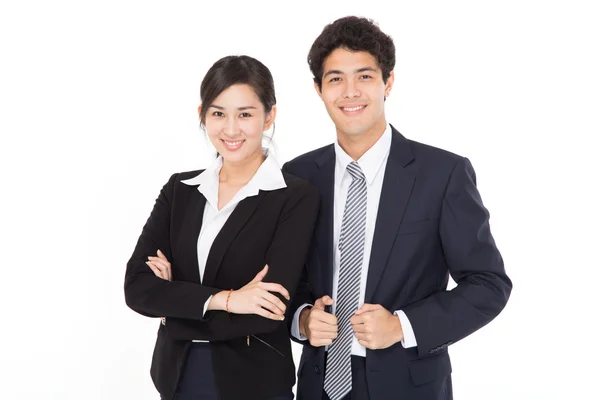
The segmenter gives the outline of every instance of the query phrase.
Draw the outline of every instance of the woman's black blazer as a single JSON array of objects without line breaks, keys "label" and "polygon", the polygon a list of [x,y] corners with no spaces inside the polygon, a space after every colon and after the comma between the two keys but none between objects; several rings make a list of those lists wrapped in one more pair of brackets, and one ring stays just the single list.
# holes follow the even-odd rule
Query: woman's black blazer
[{"label": "woman's black blazer", "polygon": [[[295,382],[295,371],[286,321],[274,321],[255,315],[230,314],[224,311],[208,311],[203,317],[203,307],[208,298],[222,290],[238,289],[252,280],[265,264],[269,264],[269,273],[263,281],[281,283],[293,297],[309,248],[319,205],[318,191],[305,181],[285,173],[286,188],[272,191],[259,191],[258,195],[244,199],[237,206],[215,239],[209,253],[202,282],[199,276],[197,245],[206,200],[196,187],[180,182],[198,175],[202,171],[192,171],[173,175],[161,191],[127,266],[124,286],[126,303],[130,308],[143,315],[153,317],[166,317],[166,325],[160,324],[152,361],[151,375],[157,389],[166,400],[173,398],[191,340],[208,340],[212,351],[215,379],[222,400],[264,399],[290,391]],[[145,263],[149,255],[155,255],[159,248],[171,262],[173,281],[167,281],[157,277]]]}]

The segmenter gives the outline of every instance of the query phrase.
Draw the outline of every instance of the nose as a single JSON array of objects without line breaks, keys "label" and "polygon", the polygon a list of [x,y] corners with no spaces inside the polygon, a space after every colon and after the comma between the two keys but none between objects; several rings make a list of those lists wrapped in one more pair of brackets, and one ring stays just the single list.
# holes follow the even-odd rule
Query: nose
[{"label": "nose", "polygon": [[226,123],[224,127],[223,133],[227,136],[232,138],[238,136],[240,132],[239,122],[238,122],[237,118],[228,118]]},{"label": "nose", "polygon": [[346,84],[344,90],[344,97],[347,98],[355,98],[360,97],[361,93],[358,86],[354,80],[350,79],[345,82],[347,83]]}]

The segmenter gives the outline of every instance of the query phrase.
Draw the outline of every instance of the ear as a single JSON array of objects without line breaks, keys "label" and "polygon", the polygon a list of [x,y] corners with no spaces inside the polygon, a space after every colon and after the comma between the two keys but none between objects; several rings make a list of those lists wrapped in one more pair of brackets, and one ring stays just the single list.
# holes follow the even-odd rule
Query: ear
[{"label": "ear", "polygon": [[317,93],[321,99],[322,100],[323,100],[322,95],[321,89],[320,91],[318,84],[316,83],[318,82],[313,82],[314,86],[314,88]]},{"label": "ear", "polygon": [[394,83],[394,80],[395,76],[394,71],[391,71],[386,83],[385,87],[385,91],[384,94],[386,98],[390,95],[392,87]]},{"label": "ear", "polygon": [[273,105],[270,112],[266,115],[264,127],[263,131],[267,131],[272,126],[275,121],[275,118],[277,113],[277,109],[276,105]]}]

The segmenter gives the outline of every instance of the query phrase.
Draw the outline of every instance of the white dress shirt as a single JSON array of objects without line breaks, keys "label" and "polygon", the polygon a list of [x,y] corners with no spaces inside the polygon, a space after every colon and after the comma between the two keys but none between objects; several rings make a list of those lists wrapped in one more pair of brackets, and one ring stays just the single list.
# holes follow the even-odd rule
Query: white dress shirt
[{"label": "white dress shirt", "polygon": [[[366,178],[367,188],[367,206],[365,240],[360,287],[359,303],[357,309],[361,307],[364,303],[369,263],[376,221],[385,171],[391,145],[392,133],[390,125],[387,125],[386,129],[380,139],[357,161]],[[336,164],[335,162],[334,190],[333,243],[334,249],[332,298],[336,300],[338,286],[340,261],[339,238],[347,194],[352,179],[346,168],[353,160],[336,141],[335,146]],[[413,347],[417,345],[413,330],[409,320],[403,311],[399,310],[394,312],[399,318],[403,329],[404,337],[401,344],[406,348]],[[299,333],[299,316],[302,309],[311,304],[305,304],[296,311],[292,325],[292,335],[301,340],[308,339]],[[366,356],[366,349],[353,336],[352,349],[352,355]],[[335,316],[335,301],[331,310]]]},{"label": "white dress shirt", "polygon": [[[219,174],[223,163],[222,155],[218,157],[207,169],[195,177],[181,182],[188,185],[199,185],[198,190],[206,199],[201,229],[199,235],[197,248],[199,271],[199,275],[202,282],[208,256],[214,240],[238,204],[243,200],[249,197],[256,196],[260,190],[265,191],[277,190],[287,187],[281,169],[273,156],[267,154],[266,158],[250,181],[244,186],[240,188],[231,200],[219,210],[218,205]],[[212,297],[212,296],[204,304],[204,314]]]}]

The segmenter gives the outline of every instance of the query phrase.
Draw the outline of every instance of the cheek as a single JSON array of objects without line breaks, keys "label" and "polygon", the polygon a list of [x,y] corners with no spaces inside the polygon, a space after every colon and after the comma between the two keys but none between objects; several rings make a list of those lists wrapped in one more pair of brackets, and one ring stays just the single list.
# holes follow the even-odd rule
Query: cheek
[{"label": "cheek", "polygon": [[245,134],[248,139],[262,138],[264,125],[262,121],[258,119],[253,120],[247,120],[242,122],[241,127]]},{"label": "cheek", "polygon": [[207,119],[205,124],[207,136],[211,139],[214,137],[218,137],[221,132],[222,132],[224,125],[222,121],[214,119]]}]

